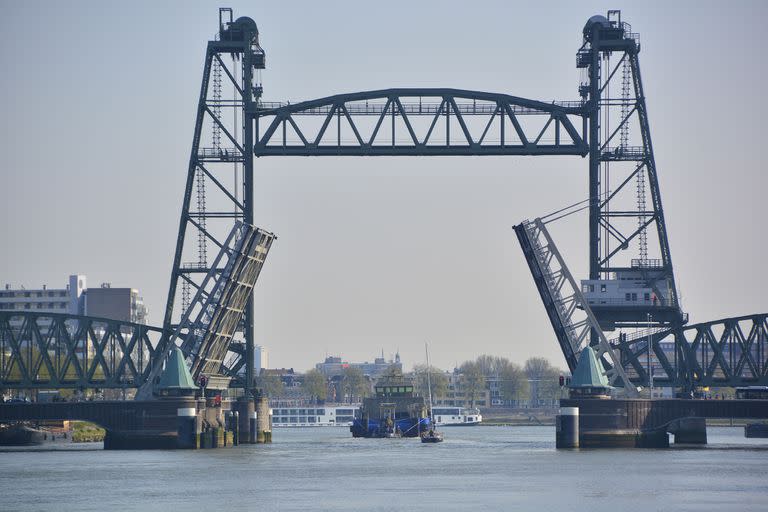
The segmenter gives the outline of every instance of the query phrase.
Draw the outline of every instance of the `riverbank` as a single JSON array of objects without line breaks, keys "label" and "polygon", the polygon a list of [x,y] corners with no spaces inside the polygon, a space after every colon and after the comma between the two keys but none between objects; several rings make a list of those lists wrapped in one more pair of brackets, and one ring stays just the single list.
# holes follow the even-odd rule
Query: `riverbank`
[{"label": "riverbank", "polygon": [[511,408],[491,408],[480,410],[483,417],[483,421],[480,425],[493,426],[551,426],[555,424],[556,408],[533,408],[529,409]]}]

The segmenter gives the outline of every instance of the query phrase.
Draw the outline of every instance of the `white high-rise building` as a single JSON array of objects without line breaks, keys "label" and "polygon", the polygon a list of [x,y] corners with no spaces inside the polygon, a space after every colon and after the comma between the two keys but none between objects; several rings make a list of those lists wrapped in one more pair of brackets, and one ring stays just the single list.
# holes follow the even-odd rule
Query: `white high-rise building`
[{"label": "white high-rise building", "polygon": [[137,289],[128,288],[113,288],[106,282],[98,288],[88,289],[85,275],[70,275],[68,285],[64,288],[52,288],[45,285],[38,289],[13,288],[8,283],[0,292],[0,310],[13,312],[60,313],[75,315],[86,315],[105,318],[127,322],[146,323],[147,310]]},{"label": "white high-rise building", "polygon": [[261,369],[269,368],[268,356],[268,352],[267,348],[262,345],[254,345],[254,366],[255,374],[259,376]]},{"label": "white high-rise building", "polygon": [[7,311],[33,311],[39,313],[64,313],[78,315],[85,315],[85,304],[84,293],[87,287],[85,275],[70,275],[69,282],[66,288],[50,288],[44,284],[40,289],[12,288],[10,284],[6,284],[3,290],[0,290],[0,310]]}]

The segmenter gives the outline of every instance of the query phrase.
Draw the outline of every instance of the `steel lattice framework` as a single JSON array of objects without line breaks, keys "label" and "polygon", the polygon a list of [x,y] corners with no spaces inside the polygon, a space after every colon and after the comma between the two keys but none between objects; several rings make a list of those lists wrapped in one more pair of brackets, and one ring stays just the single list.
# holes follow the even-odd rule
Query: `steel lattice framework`
[{"label": "steel lattice framework", "polygon": [[152,366],[156,353],[155,347],[162,344],[164,333],[161,329],[149,326],[101,318],[63,314],[0,311],[0,388],[30,389],[73,388],[77,389],[94,388],[135,388],[145,381]]},{"label": "steel lattice framework", "polygon": [[632,381],[643,384],[649,381],[648,368],[644,361],[650,341],[655,362],[653,366],[653,381],[661,385],[668,385],[690,389],[694,386],[715,386],[768,385],[768,314],[763,313],[700,323],[668,329],[654,329],[639,332],[632,336],[621,336],[610,343],[620,351],[623,365]]},{"label": "steel lattice framework", "polygon": [[[688,319],[680,309],[662,203],[639,61],[640,43],[638,34],[633,33],[630,25],[621,21],[620,11],[608,11],[608,17],[592,16],[583,29],[584,42],[577,53],[576,66],[586,72],[578,90],[589,106],[589,279],[611,279],[614,272],[631,270],[640,271],[649,288],[665,303],[665,308],[614,310],[596,311],[602,323],[608,328],[633,327],[650,322],[657,327],[681,326]],[[649,255],[649,235],[652,239]]]},{"label": "steel lattice framework", "polygon": [[154,381],[163,371],[160,361],[164,361],[172,348],[179,345],[190,364],[191,377],[197,381],[202,375],[206,376],[209,389],[226,389],[241,369],[243,362],[240,357],[231,369],[225,363],[232,339],[235,334],[273,241],[275,235],[238,221],[224,242],[208,273],[198,288],[178,326],[170,337],[163,338],[164,343],[157,347],[158,356],[147,380],[141,388],[137,397],[141,399],[151,399]]},{"label": "steel lattice framework", "polygon": [[[227,273],[224,261],[208,261],[208,252],[225,247],[234,223],[253,225],[254,156],[587,155],[589,162],[589,279],[610,279],[612,271],[640,271],[668,307],[646,322],[636,313],[594,314],[614,327],[650,326],[651,345],[665,373],[656,378],[676,385],[766,383],[766,314],[687,326],[678,300],[639,65],[639,38],[615,11],[590,18],[583,31],[584,41],[576,56],[576,66],[584,71],[579,101],[543,102],[502,94],[442,88],[379,90],[338,95],[294,104],[264,102],[259,74],[266,64],[255,21],[244,16],[233,21],[232,9],[220,9],[218,37],[207,44],[177,241],[162,329],[69,315],[0,314],[0,383],[4,387],[120,387],[140,384],[147,378],[154,354],[165,354],[171,336],[183,322],[182,314],[206,289],[205,280]],[[221,371],[229,375],[244,367],[247,393],[253,384],[253,339],[252,286],[233,330],[233,316],[227,319],[230,361]],[[621,336],[606,346],[592,321],[590,344],[601,345],[608,367],[618,354],[629,379],[643,381],[643,335]],[[562,306],[572,313],[583,300],[552,297],[544,302],[551,319]],[[570,367],[587,334],[579,331],[576,344],[560,342]],[[674,340],[672,358],[664,348],[666,340]],[[185,346],[190,356],[194,350],[190,341]],[[668,295],[660,291],[666,283]]]},{"label": "steel lattice framework", "polygon": [[[189,308],[191,298],[204,289],[205,276],[223,274],[225,262],[209,263],[207,258],[208,248],[221,250],[225,245],[225,239],[237,221],[253,226],[253,141],[255,113],[261,92],[257,73],[265,67],[265,53],[259,45],[257,25],[251,18],[243,17],[233,21],[232,9],[219,9],[219,32],[216,40],[209,41],[207,45],[184,196],[163,326],[165,330],[171,332],[178,328],[183,313]],[[253,383],[253,325],[252,294],[248,293],[246,303],[236,323],[235,331],[241,333],[245,341],[245,364],[235,364],[238,368],[244,366],[245,382]]]},{"label": "steel lattice framework", "polygon": [[[582,121],[585,111],[581,102],[546,103],[507,95],[454,89],[414,89],[391,89],[338,95],[294,104],[261,103],[257,115],[257,130],[254,151],[257,156],[282,155],[315,156],[330,155],[347,156],[499,155],[586,155],[588,150],[584,135],[586,124]],[[320,117],[320,122],[306,122],[305,116]]]},{"label": "steel lattice framework", "polygon": [[611,386],[622,387],[629,397],[637,396],[636,387],[628,385],[630,381],[618,352],[607,340],[595,316],[557,248],[542,219],[538,218],[514,227],[536,285],[546,309],[567,364],[571,372],[575,370],[581,351],[592,343],[591,333],[597,333],[598,341],[595,345],[596,355],[606,369],[606,375]]}]

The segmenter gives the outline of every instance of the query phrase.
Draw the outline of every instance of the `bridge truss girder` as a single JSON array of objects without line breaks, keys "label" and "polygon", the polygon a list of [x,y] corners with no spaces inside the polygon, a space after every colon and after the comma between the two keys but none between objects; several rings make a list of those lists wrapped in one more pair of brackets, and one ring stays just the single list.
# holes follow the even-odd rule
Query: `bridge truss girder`
[{"label": "bridge truss girder", "polygon": [[163,330],[156,327],[108,319],[66,314],[0,311],[0,389],[84,389],[88,388],[115,389],[135,388],[145,381],[153,364],[156,352],[155,348],[163,342]]},{"label": "bridge truss girder", "polygon": [[582,102],[548,103],[502,94],[444,88],[401,88],[342,94],[294,104],[282,103],[260,103],[256,115],[256,133],[254,151],[255,156],[286,155],[291,156],[415,156],[440,155],[586,155],[588,150],[585,140],[585,111]]},{"label": "bridge truss girder", "polygon": [[657,385],[677,387],[690,390],[697,386],[709,386],[732,387],[748,385],[768,385],[768,313],[761,313],[663,329],[655,329],[639,332],[630,338],[621,336],[610,343],[620,352],[622,363],[631,381],[644,385],[650,382],[647,363],[648,345],[649,339],[652,347],[653,382]]}]

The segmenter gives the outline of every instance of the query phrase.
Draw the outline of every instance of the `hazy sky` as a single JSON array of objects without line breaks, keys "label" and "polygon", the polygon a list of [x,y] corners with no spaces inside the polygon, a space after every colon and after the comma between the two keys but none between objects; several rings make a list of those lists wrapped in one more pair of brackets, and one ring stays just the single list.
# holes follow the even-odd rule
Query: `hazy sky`
[{"label": "hazy sky", "polygon": [[[583,25],[590,16],[616,7],[642,38],[640,58],[673,260],[684,307],[693,322],[768,311],[767,241],[764,202],[768,188],[764,152],[768,63],[764,53],[768,8],[766,2],[446,2],[229,2],[237,15],[255,18],[267,56],[264,99],[300,101],[337,93],[401,86],[443,86],[505,93],[542,100],[578,99],[575,59]],[[256,311],[258,341],[269,347],[271,365],[308,369],[328,354],[369,361],[383,349],[388,356],[399,350],[407,367],[423,361],[423,341],[430,341],[432,363],[446,368],[485,352],[521,361],[536,354],[565,365],[511,226],[587,197],[587,160],[576,157],[266,158],[256,160],[256,224],[279,234],[258,284]],[[171,267],[206,41],[216,35],[220,2],[72,2],[0,1],[0,97],[4,98],[0,120],[0,283],[63,286],[69,273],[85,273],[92,287],[104,281],[140,289],[149,307],[151,324],[161,324]],[[587,276],[587,217],[579,216],[552,228],[559,246],[577,277]]]}]

